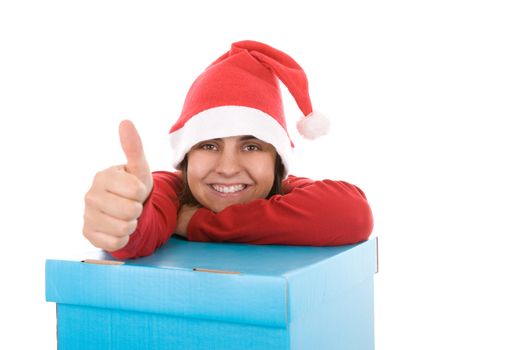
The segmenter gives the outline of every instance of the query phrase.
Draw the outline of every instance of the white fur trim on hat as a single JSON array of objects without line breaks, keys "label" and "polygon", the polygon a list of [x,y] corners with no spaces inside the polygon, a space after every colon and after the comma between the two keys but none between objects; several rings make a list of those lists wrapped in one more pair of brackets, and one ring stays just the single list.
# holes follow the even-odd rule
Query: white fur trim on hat
[{"label": "white fur trim on hat", "polygon": [[182,128],[170,134],[170,142],[174,152],[173,157],[173,166],[177,168],[191,148],[198,143],[206,140],[233,136],[250,135],[273,145],[281,158],[285,169],[285,174],[289,172],[289,167],[292,150],[291,142],[288,135],[283,127],[271,116],[257,109],[241,106],[221,106],[206,110],[197,114],[190,118]]},{"label": "white fur trim on hat", "polygon": [[330,124],[329,119],[324,115],[318,112],[314,111],[307,116],[301,117],[296,126],[298,131],[304,138],[312,140],[317,138],[328,133]]}]

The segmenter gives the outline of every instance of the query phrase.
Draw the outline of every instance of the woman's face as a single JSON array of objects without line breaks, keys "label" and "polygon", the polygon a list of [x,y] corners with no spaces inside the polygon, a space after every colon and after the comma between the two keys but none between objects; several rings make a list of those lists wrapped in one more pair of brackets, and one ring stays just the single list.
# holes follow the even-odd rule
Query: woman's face
[{"label": "woman's face", "polygon": [[276,150],[273,146],[252,136],[236,136],[203,141],[194,146],[188,153],[187,179],[188,185],[195,199],[203,206],[217,213],[230,205],[246,203],[256,199],[266,198],[272,189],[275,173]]}]

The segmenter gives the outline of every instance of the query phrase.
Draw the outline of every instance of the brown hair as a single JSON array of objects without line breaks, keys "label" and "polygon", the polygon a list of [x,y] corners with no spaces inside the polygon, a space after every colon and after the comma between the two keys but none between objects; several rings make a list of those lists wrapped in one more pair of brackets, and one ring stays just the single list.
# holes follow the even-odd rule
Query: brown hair
[{"label": "brown hair", "polygon": [[[202,206],[194,197],[189,187],[187,180],[187,171],[188,161],[187,154],[181,163],[180,162],[179,169],[181,170],[182,178],[182,188],[178,196],[181,207],[183,204],[194,206]],[[282,194],[282,182],[284,178],[284,166],[282,162],[281,158],[278,153],[276,156],[274,172],[275,175],[273,185],[266,199],[267,199],[277,194]]]}]

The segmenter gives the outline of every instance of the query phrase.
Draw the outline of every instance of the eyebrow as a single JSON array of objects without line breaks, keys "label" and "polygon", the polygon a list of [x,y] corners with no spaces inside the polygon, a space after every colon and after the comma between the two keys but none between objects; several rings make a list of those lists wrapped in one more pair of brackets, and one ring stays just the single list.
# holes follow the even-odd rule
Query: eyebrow
[{"label": "eyebrow", "polygon": [[[242,136],[240,140],[243,141],[254,139],[259,140],[261,140],[252,135],[244,135],[246,136]],[[211,139],[211,141],[220,141],[224,139],[222,138],[213,138],[215,139]]]},{"label": "eyebrow", "polygon": [[241,137],[241,139],[239,140],[243,141],[252,139],[256,139],[259,140],[259,139],[252,135],[248,135]]}]

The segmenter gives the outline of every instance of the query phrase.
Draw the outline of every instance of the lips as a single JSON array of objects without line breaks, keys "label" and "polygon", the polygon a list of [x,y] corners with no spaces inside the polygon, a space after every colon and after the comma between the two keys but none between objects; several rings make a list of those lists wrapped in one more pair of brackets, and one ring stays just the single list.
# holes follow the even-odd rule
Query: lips
[{"label": "lips", "polygon": [[226,185],[218,184],[210,184],[212,185],[208,185],[215,191],[224,194],[232,194],[243,191],[247,186],[248,185],[244,184]]}]

